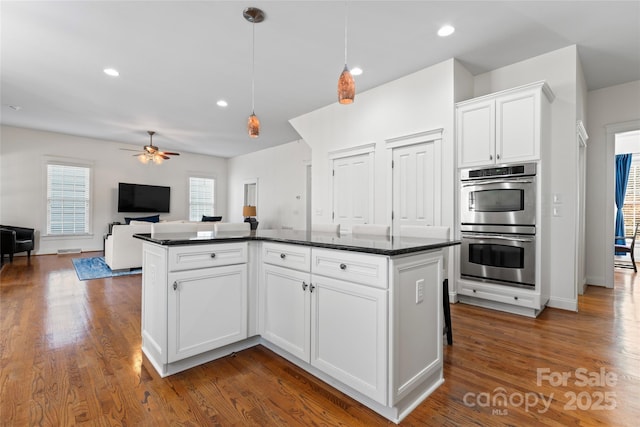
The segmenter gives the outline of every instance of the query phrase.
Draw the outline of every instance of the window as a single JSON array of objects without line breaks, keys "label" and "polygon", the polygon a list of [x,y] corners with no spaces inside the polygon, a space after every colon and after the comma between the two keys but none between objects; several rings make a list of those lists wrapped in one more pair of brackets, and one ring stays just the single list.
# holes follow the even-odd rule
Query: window
[{"label": "window", "polygon": [[215,199],[214,194],[215,184],[215,180],[210,178],[190,177],[189,180],[189,221],[200,221],[203,215],[212,216],[214,215]]},{"label": "window", "polygon": [[47,167],[47,235],[76,235],[89,233],[90,203],[90,167],[49,163]]}]

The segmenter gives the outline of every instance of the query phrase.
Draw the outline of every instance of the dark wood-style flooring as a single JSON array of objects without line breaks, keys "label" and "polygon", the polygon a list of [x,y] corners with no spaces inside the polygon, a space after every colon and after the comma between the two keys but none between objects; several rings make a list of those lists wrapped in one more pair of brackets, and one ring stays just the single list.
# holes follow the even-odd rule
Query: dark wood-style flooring
[{"label": "dark wood-style flooring", "polygon": [[[0,421],[3,426],[121,426],[283,426],[287,425],[350,426],[391,425],[387,420],[260,346],[221,359],[162,380],[140,352],[140,275],[79,282],[70,260],[77,256],[100,256],[100,252],[79,255],[55,255],[17,257],[12,264],[4,265],[0,276]],[[627,269],[616,272],[615,290],[591,286],[579,300],[579,313],[547,308],[536,320],[461,304],[452,305],[454,346],[445,346],[444,383],[400,424],[406,426],[530,425],[567,426],[640,426],[640,274]]]}]

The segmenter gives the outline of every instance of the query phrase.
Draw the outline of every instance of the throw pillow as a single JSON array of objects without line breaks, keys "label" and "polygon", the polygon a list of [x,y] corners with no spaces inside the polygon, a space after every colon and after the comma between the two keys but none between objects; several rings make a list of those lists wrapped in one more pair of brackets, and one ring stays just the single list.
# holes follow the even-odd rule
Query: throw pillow
[{"label": "throw pillow", "polygon": [[203,215],[201,221],[204,222],[217,222],[222,220],[222,216],[209,216]]},{"label": "throw pillow", "polygon": [[140,221],[143,221],[155,223],[159,222],[159,214],[155,215],[143,217],[125,217],[125,223],[129,225],[132,220]]}]

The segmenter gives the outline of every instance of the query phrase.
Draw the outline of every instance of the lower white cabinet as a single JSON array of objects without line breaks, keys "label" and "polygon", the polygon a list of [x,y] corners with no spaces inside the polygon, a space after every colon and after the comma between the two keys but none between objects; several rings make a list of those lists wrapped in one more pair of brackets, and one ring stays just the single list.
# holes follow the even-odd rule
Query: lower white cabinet
[{"label": "lower white cabinet", "polygon": [[169,273],[168,279],[169,283],[168,300],[168,362],[173,362],[205,352],[247,338],[247,267],[246,263],[235,265]]},{"label": "lower white cabinet", "polygon": [[387,337],[387,290],[352,283],[313,274],[311,282],[312,295],[311,300],[311,365],[383,405],[387,404],[387,356],[388,352]]},{"label": "lower white cabinet", "polygon": [[310,359],[311,309],[310,303],[311,293],[309,288],[310,278],[310,272],[303,272],[264,263],[261,293],[261,304],[260,333],[263,338],[276,345],[284,350],[308,363]]},{"label": "lower white cabinet", "polygon": [[261,334],[264,339],[376,401],[386,405],[387,323],[387,291],[344,281],[266,264],[263,266]]},{"label": "lower white cabinet", "polygon": [[[142,350],[160,374],[166,376],[194,366],[228,353],[216,354],[211,351],[245,340],[248,335],[248,285],[247,242],[239,243],[184,246],[164,246],[144,242],[143,247],[142,313]],[[171,262],[177,259],[202,259],[195,264],[202,267],[185,270],[182,263]],[[232,256],[214,256],[210,254],[231,254]]]}]

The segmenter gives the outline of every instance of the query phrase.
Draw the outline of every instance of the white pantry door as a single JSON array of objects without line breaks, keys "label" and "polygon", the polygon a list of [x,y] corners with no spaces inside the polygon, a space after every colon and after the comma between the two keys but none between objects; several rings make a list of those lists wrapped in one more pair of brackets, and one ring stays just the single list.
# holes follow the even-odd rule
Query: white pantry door
[{"label": "white pantry door", "polygon": [[372,168],[373,164],[372,153],[368,153],[333,159],[333,222],[341,224],[341,228],[349,230],[353,224],[360,224],[369,223],[372,217],[373,203],[373,175]]},{"label": "white pantry door", "polygon": [[393,181],[393,213],[392,211],[394,233],[398,233],[401,225],[439,225],[440,200],[438,188],[440,184],[440,166],[437,159],[434,140],[428,142],[404,146],[393,149],[392,177]]}]

